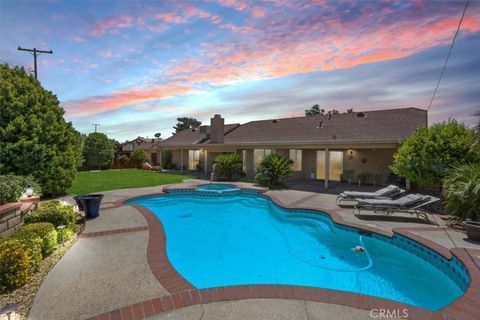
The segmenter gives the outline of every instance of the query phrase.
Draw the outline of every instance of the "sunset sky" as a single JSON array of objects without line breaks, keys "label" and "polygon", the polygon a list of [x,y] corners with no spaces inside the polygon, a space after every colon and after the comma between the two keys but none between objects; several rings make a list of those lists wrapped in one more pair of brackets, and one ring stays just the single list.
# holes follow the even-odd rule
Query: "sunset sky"
[{"label": "sunset sky", "polygon": [[[39,78],[43,86],[57,95],[65,112],[65,116],[81,133],[93,132],[92,123],[101,123],[99,130],[120,141],[161,132],[163,137],[169,137],[178,116],[194,116],[207,125],[212,114],[221,113],[229,123],[280,117],[302,116],[306,108],[317,103],[324,108],[366,110],[408,107],[427,108],[464,7],[465,1],[367,1],[355,2],[322,0],[312,1],[279,0],[257,1],[216,0],[192,1],[2,1],[0,5],[0,61],[32,69],[33,59],[29,53],[17,51],[18,46],[53,50],[55,54],[39,56]],[[453,118],[473,125],[472,113],[480,109],[480,1],[471,1],[436,99],[429,113],[430,123]]]}]

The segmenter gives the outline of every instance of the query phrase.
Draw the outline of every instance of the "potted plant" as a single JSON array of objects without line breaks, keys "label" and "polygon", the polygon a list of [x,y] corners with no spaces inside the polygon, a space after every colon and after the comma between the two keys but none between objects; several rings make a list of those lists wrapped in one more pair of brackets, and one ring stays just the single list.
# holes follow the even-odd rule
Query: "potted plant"
[{"label": "potted plant", "polygon": [[466,164],[459,165],[451,169],[447,170],[443,183],[443,193],[446,199],[445,207],[447,212],[457,217],[458,219],[463,220],[463,225],[470,240],[476,241],[480,241],[480,163]]}]

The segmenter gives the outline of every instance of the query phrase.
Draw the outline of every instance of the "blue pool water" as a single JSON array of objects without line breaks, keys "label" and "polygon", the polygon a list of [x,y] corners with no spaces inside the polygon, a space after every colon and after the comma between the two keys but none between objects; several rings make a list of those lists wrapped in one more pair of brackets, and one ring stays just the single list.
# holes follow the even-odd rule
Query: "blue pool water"
[{"label": "blue pool water", "polygon": [[208,184],[200,185],[197,189],[197,190],[202,191],[223,191],[238,190],[238,189],[235,185],[229,184],[220,184],[216,183],[218,184]]},{"label": "blue pool water", "polygon": [[[417,255],[390,243],[390,239],[360,233],[355,229],[335,225],[327,214],[303,210],[287,210],[276,205],[266,197],[255,194],[242,193],[231,195],[209,195],[193,192],[134,199],[128,203],[141,205],[152,211],[161,221],[165,230],[167,242],[167,254],[172,265],[185,279],[198,288],[248,284],[275,284],[308,286],[354,292],[389,299],[437,311],[460,297],[465,291],[451,277]],[[357,254],[352,248],[362,245],[367,251]]]}]

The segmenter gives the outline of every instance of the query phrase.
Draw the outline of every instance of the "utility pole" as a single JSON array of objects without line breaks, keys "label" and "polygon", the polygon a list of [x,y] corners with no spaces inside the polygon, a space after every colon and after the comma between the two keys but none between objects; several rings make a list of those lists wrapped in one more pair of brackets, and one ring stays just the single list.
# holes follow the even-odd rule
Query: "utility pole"
[{"label": "utility pole", "polygon": [[38,79],[37,64],[37,56],[41,54],[42,53],[53,54],[53,51],[51,50],[48,51],[36,49],[36,48],[31,49],[21,48],[19,45],[18,50],[21,51],[26,51],[32,53],[32,54],[34,58],[34,69],[35,79]]},{"label": "utility pole", "polygon": [[97,123],[95,123],[91,124],[95,127],[95,131],[93,132],[97,132],[97,127],[101,125]]}]

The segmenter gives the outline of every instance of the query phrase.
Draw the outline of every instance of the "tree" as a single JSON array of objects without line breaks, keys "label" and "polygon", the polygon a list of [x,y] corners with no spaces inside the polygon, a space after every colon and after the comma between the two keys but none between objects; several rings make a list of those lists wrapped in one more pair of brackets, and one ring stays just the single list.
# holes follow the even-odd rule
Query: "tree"
[{"label": "tree", "polygon": [[118,159],[118,163],[122,165],[127,165],[130,160],[128,156],[126,155],[121,155]]},{"label": "tree", "polygon": [[145,162],[148,160],[147,155],[144,150],[140,149],[136,149],[131,153],[130,158],[130,160],[139,166],[140,166]]},{"label": "tree", "polygon": [[[330,113],[333,115],[337,115],[341,113],[338,110],[334,109],[333,109],[329,111],[325,111],[325,109],[321,109],[318,104],[314,104],[310,109],[305,110],[305,116],[309,117],[310,116],[316,116],[320,115],[320,116],[324,115],[328,113]],[[352,107],[351,109],[347,109],[345,113],[350,113],[354,112]]]},{"label": "tree", "polygon": [[404,141],[394,156],[394,161],[391,167],[394,173],[414,181],[429,185],[440,184],[444,175],[446,170],[459,163],[472,163],[480,160],[480,146],[475,146],[475,135],[473,131],[462,124],[458,124],[454,119],[447,122],[436,124],[428,128],[420,128],[411,137]]},{"label": "tree", "polygon": [[305,116],[312,116],[323,115],[325,114],[325,110],[320,108],[318,104],[316,104],[309,109],[305,110]]},{"label": "tree", "polygon": [[469,218],[475,221],[480,220],[480,163],[473,163],[469,164],[463,164],[447,170],[443,183],[443,188],[442,192],[445,197],[445,208],[447,212],[463,220]]},{"label": "tree", "polygon": [[103,167],[109,166],[112,163],[116,149],[115,143],[111,140],[103,133],[98,132],[94,132],[89,134],[85,140],[83,153],[84,155],[86,166],[90,168],[96,168],[100,169]]},{"label": "tree", "polygon": [[179,117],[181,118],[177,118],[177,123],[173,128],[175,129],[175,133],[177,133],[183,130],[193,128],[197,128],[201,125],[201,121],[196,120],[195,118],[187,117]]},{"label": "tree", "polygon": [[292,170],[293,162],[291,159],[281,156],[277,154],[271,154],[264,158],[258,166],[257,171],[255,178],[258,183],[263,186],[271,187],[271,188],[283,186],[285,179],[290,176]]},{"label": "tree", "polygon": [[80,155],[81,145],[79,135],[70,122],[66,122],[63,117],[64,111],[59,105],[58,99],[52,92],[45,90],[35,78],[27,74],[23,68],[16,67],[12,68],[3,63],[0,67],[0,104],[1,108],[0,117],[0,174],[32,175],[40,184],[45,195],[56,195],[64,193],[67,188],[71,186],[81,159]]},{"label": "tree", "polygon": [[216,157],[214,163],[214,168],[213,172],[216,180],[222,180],[231,181],[236,179],[241,176],[243,167],[243,163],[242,158],[239,154],[231,153],[229,154],[223,154]]}]

